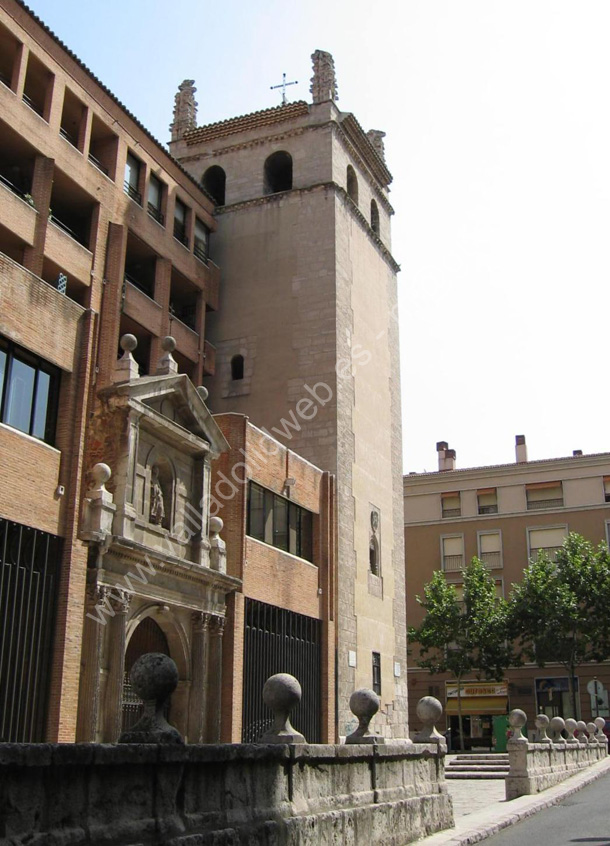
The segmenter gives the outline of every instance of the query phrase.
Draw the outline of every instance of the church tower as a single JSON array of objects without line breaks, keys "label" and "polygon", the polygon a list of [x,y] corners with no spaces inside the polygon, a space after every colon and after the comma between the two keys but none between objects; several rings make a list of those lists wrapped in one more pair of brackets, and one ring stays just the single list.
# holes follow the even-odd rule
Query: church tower
[{"label": "church tower", "polygon": [[319,467],[336,474],[338,538],[335,595],[319,599],[332,604],[337,634],[337,735],[346,735],[356,726],[348,704],[354,688],[374,688],[380,693],[381,707],[374,729],[388,737],[407,738],[406,641],[399,358],[396,265],[391,253],[391,207],[387,191],[392,178],[384,159],[382,131],[365,132],[352,113],[339,111],[333,56],[319,49],[313,55],[312,103],[299,101],[196,128],[192,81],[179,87],[170,151],[215,200],[218,229],[212,240],[211,258],[223,269],[219,311],[208,315],[206,334],[216,348],[216,371],[208,385],[212,412],[238,412]]}]

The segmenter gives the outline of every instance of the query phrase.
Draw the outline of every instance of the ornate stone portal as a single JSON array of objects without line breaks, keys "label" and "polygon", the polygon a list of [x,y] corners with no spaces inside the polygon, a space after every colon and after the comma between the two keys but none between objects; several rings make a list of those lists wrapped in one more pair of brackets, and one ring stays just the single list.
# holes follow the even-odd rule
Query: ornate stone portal
[{"label": "ornate stone portal", "polygon": [[[240,581],[226,574],[226,547],[221,537],[222,521],[209,517],[209,491],[212,461],[229,447],[206,406],[203,396],[184,374],[178,374],[172,354],[175,344],[169,336],[162,344],[163,355],[155,376],[139,377],[133,355],[136,339],[126,335],[120,343],[124,352],[117,365],[115,384],[101,391],[92,427],[92,441],[102,461],[91,470],[92,485],[84,502],[81,538],[90,545],[77,740],[115,742],[127,728],[123,704],[127,684],[125,658],[129,643],[145,620],[154,625],[177,667],[178,679],[171,707],[171,722],[189,742],[219,741],[222,649],[226,595],[240,587]],[[217,695],[206,691],[210,677]]]}]

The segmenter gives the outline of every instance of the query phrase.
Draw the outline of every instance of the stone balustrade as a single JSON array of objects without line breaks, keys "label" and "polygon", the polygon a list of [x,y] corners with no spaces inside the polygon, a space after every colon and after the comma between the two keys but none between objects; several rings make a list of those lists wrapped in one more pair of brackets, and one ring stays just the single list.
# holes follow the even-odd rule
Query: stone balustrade
[{"label": "stone balustrade", "polygon": [[569,777],[585,767],[604,759],[608,752],[608,742],[602,730],[605,723],[602,717],[586,725],[581,721],[577,722],[571,718],[564,720],[559,717],[548,718],[545,714],[539,714],[535,721],[540,737],[539,741],[532,743],[523,735],[522,730],[527,720],[526,714],[520,710],[513,710],[508,718],[512,733],[507,744],[510,769],[506,781],[506,800],[513,799],[519,796],[537,793]]},{"label": "stone balustrade", "polygon": [[418,712],[424,724],[422,735],[428,742],[378,742],[367,727],[379,703],[373,691],[358,690],[350,701],[360,726],[345,745],[310,745],[290,723],[289,713],[301,697],[299,681],[284,673],[270,678],[265,686],[265,700],[274,713],[274,724],[258,744],[187,745],[165,721],[162,706],[175,683],[170,658],[152,653],[140,660],[134,681],[149,706],[139,724],[117,745],[0,744],[0,815],[3,836],[14,846],[32,843],[69,843],[73,846],[102,842],[108,846],[134,846],[138,844],[182,846],[227,846],[239,843],[266,846],[365,843],[369,846],[401,846],[453,825],[452,805],[444,780],[445,745],[433,726],[443,712],[439,702],[428,697]]}]

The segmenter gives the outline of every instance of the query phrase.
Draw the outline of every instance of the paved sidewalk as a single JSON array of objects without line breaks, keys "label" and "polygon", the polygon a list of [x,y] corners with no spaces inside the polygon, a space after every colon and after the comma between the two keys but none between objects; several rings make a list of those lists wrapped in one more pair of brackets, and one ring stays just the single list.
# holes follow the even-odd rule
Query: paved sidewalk
[{"label": "paved sidewalk", "polygon": [[505,800],[505,784],[503,780],[448,780],[447,784],[454,806],[455,827],[433,835],[417,842],[423,846],[467,846],[478,842],[506,827],[561,801],[565,797],[575,792],[596,779],[610,772],[610,756],[605,760],[597,763],[555,786],[535,795],[520,797],[509,802]]}]

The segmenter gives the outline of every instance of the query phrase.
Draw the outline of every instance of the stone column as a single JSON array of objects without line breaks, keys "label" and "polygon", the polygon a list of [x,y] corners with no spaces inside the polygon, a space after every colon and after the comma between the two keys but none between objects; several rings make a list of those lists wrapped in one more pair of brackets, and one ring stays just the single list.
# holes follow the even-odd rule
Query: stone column
[{"label": "stone column", "polygon": [[222,704],[222,639],[225,623],[225,617],[211,615],[209,627],[208,672],[206,720],[207,724],[207,740],[211,743],[218,743],[220,739]]},{"label": "stone column", "polygon": [[204,743],[205,733],[206,696],[208,686],[206,652],[209,626],[211,615],[204,612],[193,612],[191,616],[192,624],[192,638],[191,653],[192,657],[191,676],[191,683],[188,714],[188,742],[194,744]]},{"label": "stone column", "polygon": [[106,588],[105,604],[111,608],[115,615],[107,623],[107,639],[106,643],[107,653],[107,665],[108,675],[104,699],[103,732],[103,742],[116,743],[119,738],[122,726],[122,692],[124,676],[126,636],[126,620],[132,596],[126,591],[115,588]]},{"label": "stone column", "polygon": [[77,742],[98,742],[98,737],[100,717],[100,672],[102,657],[103,636],[105,627],[100,620],[105,616],[97,613],[96,606],[101,603],[104,608],[103,597],[105,589],[95,583],[87,584],[86,595],[86,611],[83,630],[82,665],[79,689],[79,702],[76,738]]}]

